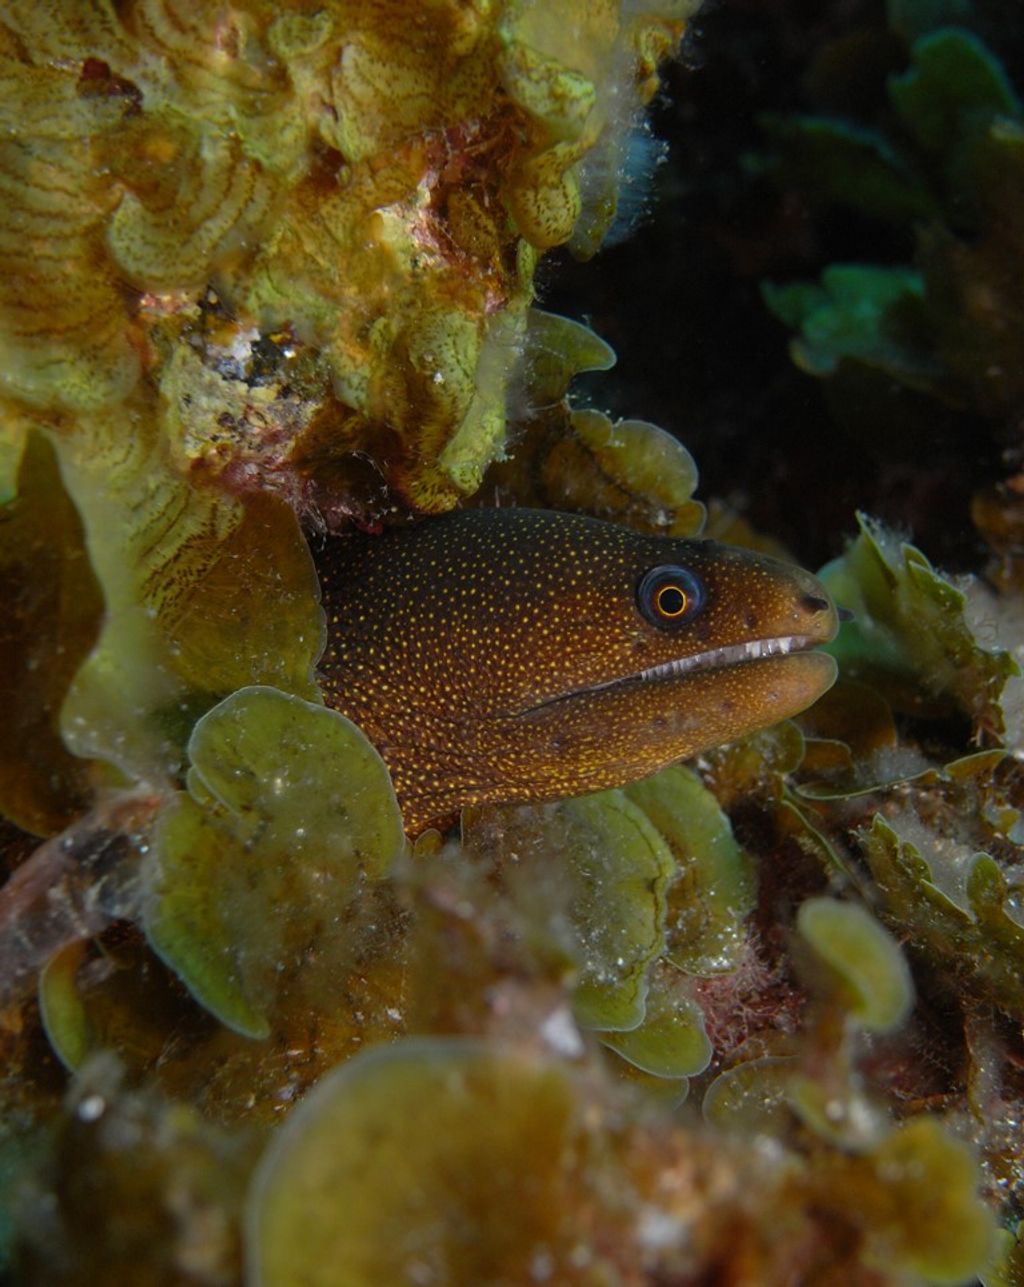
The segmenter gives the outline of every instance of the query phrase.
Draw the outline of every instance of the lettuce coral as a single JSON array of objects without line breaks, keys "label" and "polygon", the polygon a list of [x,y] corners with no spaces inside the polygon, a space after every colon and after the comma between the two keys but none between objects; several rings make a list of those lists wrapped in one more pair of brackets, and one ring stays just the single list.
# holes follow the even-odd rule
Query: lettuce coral
[{"label": "lettuce coral", "polygon": [[[30,429],[49,435],[97,587],[81,598],[81,611],[104,615],[94,648],[69,640],[61,666],[47,668],[50,759],[63,757],[60,737],[97,782],[174,777],[194,720],[236,689],[257,682],[315,701],[313,666],[323,638],[314,575],[295,511],[311,522],[378,521],[402,504],[420,510],[447,509],[479,487],[485,466],[503,452],[510,378],[529,367],[533,274],[540,251],[573,233],[577,168],[594,147],[615,147],[657,85],[655,63],[676,45],[692,3],[623,10],[615,0],[584,6],[432,4],[422,15],[402,5],[333,4],[313,14],[252,1],[209,21],[185,0],[144,0],[121,9],[89,4],[4,13],[0,33],[5,201],[0,220],[0,344],[6,372],[0,418],[6,495],[12,493]],[[18,758],[43,754],[44,737],[27,728],[13,742]],[[615,210],[611,188],[589,234],[597,240]],[[17,816],[51,832],[68,819],[29,813]],[[552,344],[570,350],[566,322]]]},{"label": "lettuce coral", "polygon": [[[297,411],[289,398],[251,398],[215,365],[206,379],[207,430],[187,443],[186,460],[219,471],[238,461],[266,476],[283,469],[293,490],[301,487],[299,461],[311,436],[336,459],[367,452],[406,501],[423,510],[446,509],[478,487],[484,466],[503,450],[505,387],[522,341],[538,252],[569,239],[584,210],[577,173],[593,148],[615,149],[657,84],[655,64],[677,44],[692,2],[621,9],[619,3],[470,5],[434,0],[422,13],[403,5],[333,3],[312,14],[251,0],[210,22],[186,0],[142,0],[122,11],[87,3],[5,14],[2,45],[5,191],[0,328],[13,404],[71,419],[118,412],[165,418],[172,441],[183,409],[175,396],[209,284],[224,304],[219,366],[244,360],[269,335],[317,357],[325,384]],[[593,251],[614,215],[614,178],[588,199],[586,244]],[[233,434],[216,433],[228,415],[241,422]]]}]

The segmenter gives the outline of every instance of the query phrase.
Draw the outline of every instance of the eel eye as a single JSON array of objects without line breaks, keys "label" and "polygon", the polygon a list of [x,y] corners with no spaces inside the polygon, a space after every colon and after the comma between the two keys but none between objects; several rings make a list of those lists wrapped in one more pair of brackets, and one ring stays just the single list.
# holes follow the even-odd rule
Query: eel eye
[{"label": "eel eye", "polygon": [[653,625],[663,628],[677,627],[690,621],[704,605],[705,595],[700,581],[688,570],[679,566],[665,565],[650,570],[641,579],[637,588],[637,604],[642,615]]}]

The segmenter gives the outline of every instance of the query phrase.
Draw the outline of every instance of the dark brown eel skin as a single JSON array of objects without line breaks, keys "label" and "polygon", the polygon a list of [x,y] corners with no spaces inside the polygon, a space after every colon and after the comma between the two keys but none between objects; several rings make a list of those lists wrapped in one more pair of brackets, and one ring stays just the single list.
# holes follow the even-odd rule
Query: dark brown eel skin
[{"label": "dark brown eel skin", "polygon": [[329,638],[319,666],[326,703],[358,724],[381,753],[391,773],[409,835],[452,823],[463,806],[485,802],[544,801],[627,784],[668,764],[796,714],[830,688],[836,674],[833,658],[812,649],[835,636],[838,615],[825,590],[812,575],[786,563],[710,541],[649,536],[618,525],[570,513],[508,508],[463,511],[380,534],[333,537],[317,557]]}]

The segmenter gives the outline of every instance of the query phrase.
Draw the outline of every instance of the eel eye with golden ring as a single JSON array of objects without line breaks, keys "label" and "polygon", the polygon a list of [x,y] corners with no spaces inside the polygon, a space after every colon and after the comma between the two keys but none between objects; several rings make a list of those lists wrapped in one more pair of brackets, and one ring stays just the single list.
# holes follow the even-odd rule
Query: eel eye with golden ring
[{"label": "eel eye with golden ring", "polygon": [[644,618],[652,624],[661,628],[671,629],[687,623],[700,611],[704,604],[705,596],[702,584],[692,572],[680,566],[664,565],[650,570],[642,578],[637,587],[637,605]]}]

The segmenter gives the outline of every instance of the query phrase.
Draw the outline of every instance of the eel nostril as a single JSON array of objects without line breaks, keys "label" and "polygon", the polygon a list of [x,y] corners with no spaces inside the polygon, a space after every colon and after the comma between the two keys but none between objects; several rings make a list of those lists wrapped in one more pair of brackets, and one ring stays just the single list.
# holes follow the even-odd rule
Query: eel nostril
[{"label": "eel nostril", "polygon": [[811,612],[820,612],[828,610],[830,605],[828,600],[824,598],[810,594],[805,594],[801,599],[802,606]]}]

